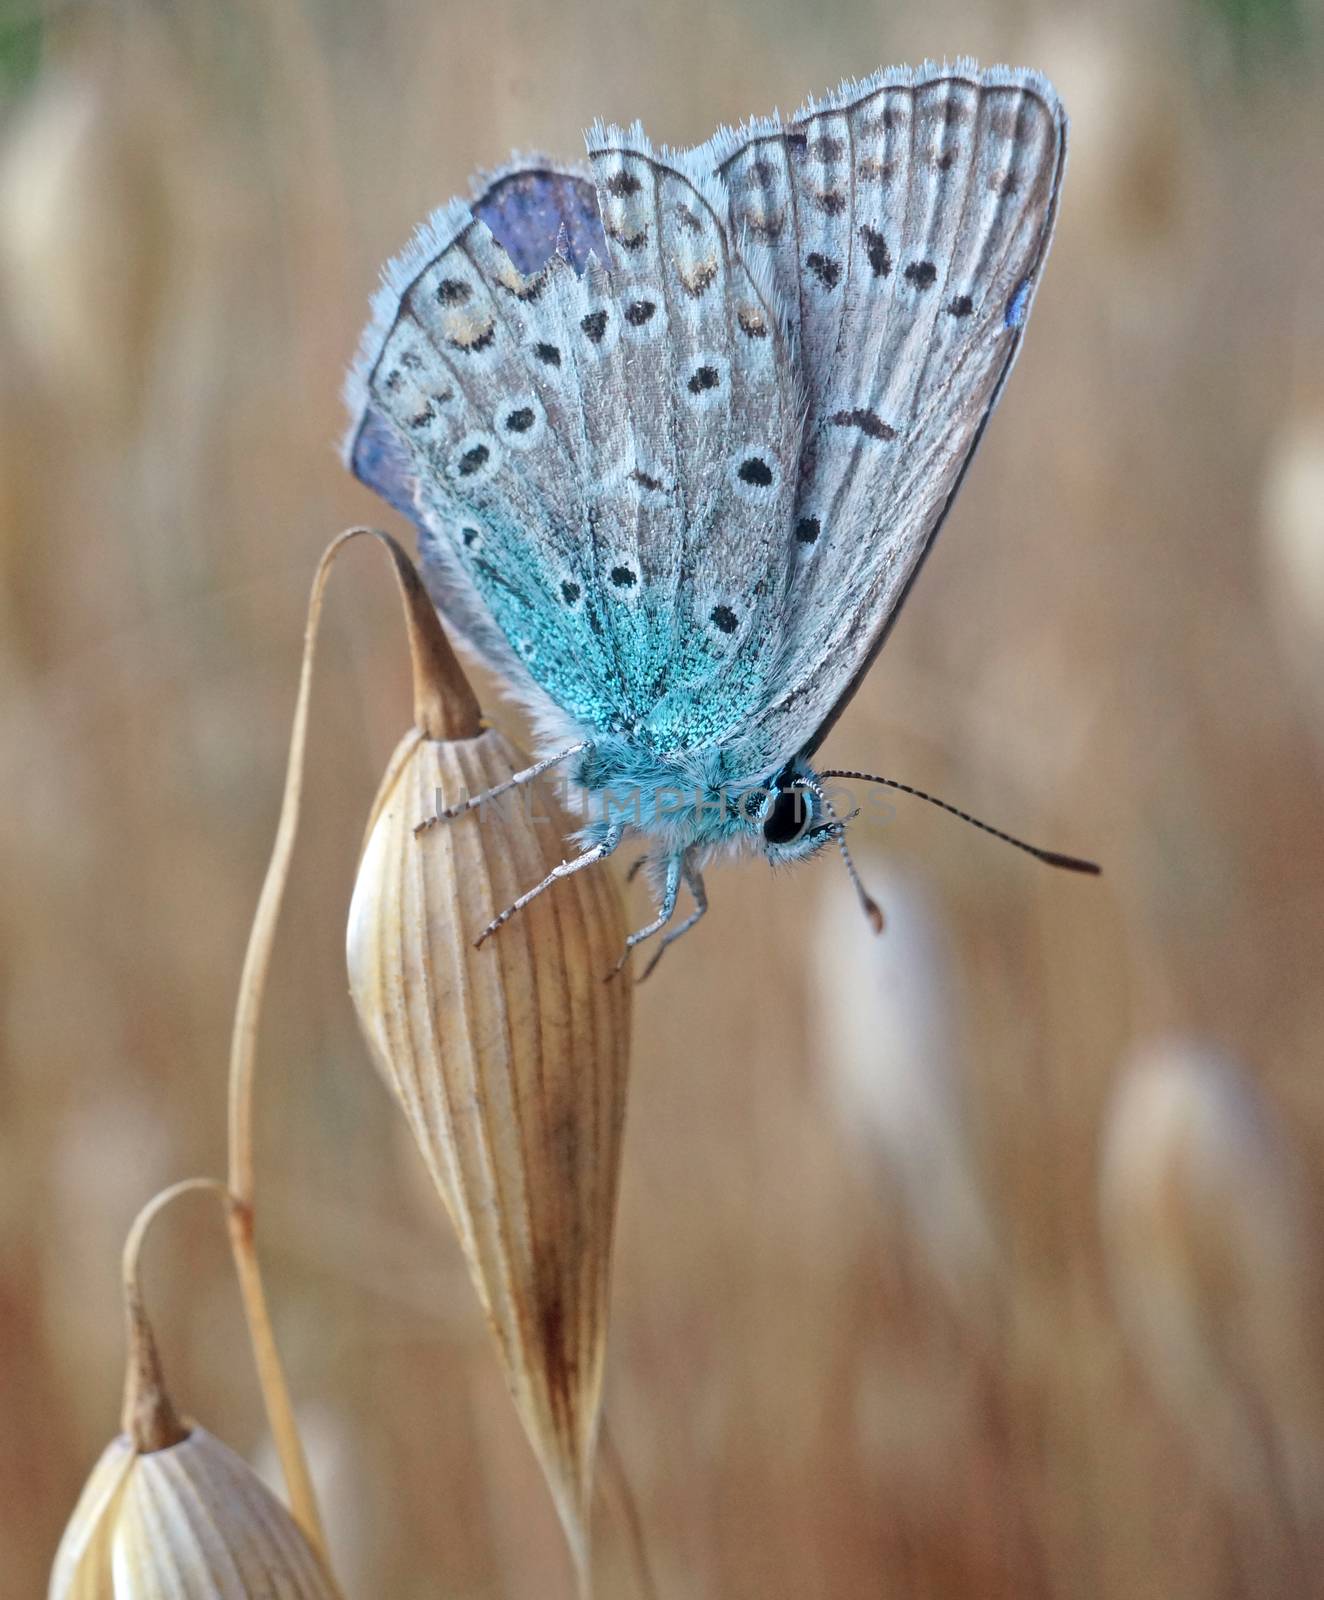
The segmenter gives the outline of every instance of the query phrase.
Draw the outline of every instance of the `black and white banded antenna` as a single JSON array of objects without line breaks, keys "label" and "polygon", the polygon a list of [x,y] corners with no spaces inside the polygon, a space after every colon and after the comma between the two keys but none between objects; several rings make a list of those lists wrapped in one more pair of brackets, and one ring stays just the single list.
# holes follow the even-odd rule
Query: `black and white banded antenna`
[{"label": "black and white banded antenna", "polygon": [[1039,847],[991,825],[947,802],[910,784],[878,775],[854,770],[834,769],[817,774],[820,778],[864,781],[890,788],[927,802],[992,836],[1011,845],[1050,866],[1082,874],[1101,875],[1102,868],[1095,862]]}]

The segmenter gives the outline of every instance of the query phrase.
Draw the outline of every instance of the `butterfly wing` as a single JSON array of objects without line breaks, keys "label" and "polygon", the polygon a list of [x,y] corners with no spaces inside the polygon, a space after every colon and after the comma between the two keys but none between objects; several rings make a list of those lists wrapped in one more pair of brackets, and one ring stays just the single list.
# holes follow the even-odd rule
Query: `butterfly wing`
[{"label": "butterfly wing", "polygon": [[688,175],[664,153],[655,152],[638,127],[628,131],[598,125],[588,140],[627,350],[617,401],[627,411],[635,461],[630,499],[643,582],[638,600],[645,614],[636,643],[650,666],[638,678],[638,736],[653,750],[671,755],[710,750],[758,711],[775,668],[785,572],[785,534],[792,508],[802,414],[799,390],[779,304],[751,274],[730,242],[721,187]]},{"label": "butterfly wing", "polygon": [[889,72],[862,84],[848,84],[783,127],[775,120],[720,134],[686,160],[692,170],[716,172],[728,193],[731,229],[751,270],[788,306],[808,405],[791,535],[783,652],[767,704],[738,740],[751,771],[820,742],[879,649],[951,501],[1016,355],[1053,228],[1066,145],[1066,119],[1049,84],[1033,72],[960,64]]},{"label": "butterfly wing", "polygon": [[435,216],[388,273],[347,392],[354,423],[346,450],[353,470],[419,523],[425,576],[439,605],[482,656],[539,704],[592,731],[628,733],[657,751],[702,746],[760,705],[776,639],[766,624],[782,569],[799,428],[794,374],[776,313],[728,244],[721,187],[697,185],[652,158],[639,136],[601,130],[590,153],[604,233],[599,244],[581,178],[514,169],[470,207],[456,202]]},{"label": "butterfly wing", "polygon": [[785,125],[766,121],[682,155],[654,152],[637,130],[594,129],[588,174],[529,166],[499,175],[473,205],[447,207],[391,269],[350,386],[353,469],[420,524],[425,572],[443,611],[515,686],[543,692],[581,727],[630,733],[658,752],[720,749],[733,777],[766,772],[819,741],[877,652],[951,500],[1014,357],[1051,233],[1065,149],[1065,121],[1050,88],[1034,74],[960,66],[894,72],[843,90]]},{"label": "butterfly wing", "polygon": [[[521,273],[534,275],[561,249],[578,271],[583,271],[591,254],[607,258],[592,177],[584,167],[568,167],[536,157],[479,180],[470,206],[472,215],[484,223]],[[367,401],[358,415],[359,395],[350,398],[355,414],[353,434],[347,444],[348,463],[356,476],[406,517],[416,519],[413,471],[410,454],[382,412]]]}]

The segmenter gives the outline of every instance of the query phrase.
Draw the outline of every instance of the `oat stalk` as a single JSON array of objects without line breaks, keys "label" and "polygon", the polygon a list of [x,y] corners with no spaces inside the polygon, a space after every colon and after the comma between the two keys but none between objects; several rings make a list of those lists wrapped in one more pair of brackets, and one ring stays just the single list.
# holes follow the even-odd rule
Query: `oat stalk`
[{"label": "oat stalk", "polygon": [[292,728],[283,797],[275,841],[254,918],[240,981],[231,1043],[229,1089],[229,1232],[264,1403],[294,1516],[317,1551],[325,1555],[325,1537],[287,1383],[270,1320],[255,1242],[253,1115],[257,1036],[274,941],[299,823],[315,649],[327,582],[333,563],[348,542],[363,535],[378,539],[391,554],[404,603],[415,670],[416,719],[432,738],[455,726],[479,726],[478,708],[457,674],[436,669],[448,663],[449,647],[407,555],[395,540],[379,530],[357,527],[343,532],[327,547],[315,573],[308,606],[301,673]]}]

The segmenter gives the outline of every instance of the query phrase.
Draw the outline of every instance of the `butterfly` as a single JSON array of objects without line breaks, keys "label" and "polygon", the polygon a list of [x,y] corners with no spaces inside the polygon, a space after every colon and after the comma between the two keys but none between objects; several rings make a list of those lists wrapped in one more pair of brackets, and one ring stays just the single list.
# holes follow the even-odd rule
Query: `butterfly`
[{"label": "butterfly", "polygon": [[[641,128],[592,127],[584,166],[520,160],[434,214],[388,267],[348,383],[347,461],[354,474],[417,525],[425,583],[448,624],[533,712],[540,759],[505,785],[449,808],[443,820],[562,765],[593,801],[571,858],[502,913],[483,937],[556,880],[608,857],[630,834],[644,837],[658,912],[626,948],[662,933],[656,957],[707,910],[702,868],[721,848],[758,849],[774,863],[802,859],[836,839],[876,928],[882,920],[855,872],[826,780],[853,774],[816,769],[813,757],[879,652],[947,512],[1016,356],[1051,240],[1066,154],[1066,119],[1051,85],[1035,72],[957,62],[850,81],[784,123],[774,114],[685,151],[653,148]],[[1059,866],[1091,867],[999,834]],[[694,910],[672,928],[682,882]]]}]

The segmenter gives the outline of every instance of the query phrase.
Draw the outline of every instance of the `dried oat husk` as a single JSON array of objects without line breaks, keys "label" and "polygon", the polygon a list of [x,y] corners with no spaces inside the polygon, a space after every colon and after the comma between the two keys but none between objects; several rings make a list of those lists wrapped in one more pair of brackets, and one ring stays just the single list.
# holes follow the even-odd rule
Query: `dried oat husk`
[{"label": "dried oat husk", "polygon": [[161,1449],[142,1451],[128,1434],[114,1438],[94,1468],[60,1543],[48,1592],[48,1600],[205,1600],[339,1600],[339,1591],[287,1510],[240,1457],[201,1427],[184,1423],[180,1440]]},{"label": "dried oat husk", "polygon": [[442,806],[494,786],[529,764],[512,742],[484,722],[416,578],[405,584],[416,673],[416,727],[400,742],[374,804],[350,910],[347,952],[351,993],[374,1059],[398,1100],[457,1232],[521,1418],[548,1479],[583,1585],[588,1585],[588,1512],[603,1372],[611,1255],[627,1084],[630,992],[626,982],[604,982],[623,946],[625,928],[619,891],[598,868],[570,877],[536,900],[479,949],[474,940],[494,916],[563,859],[564,822],[538,827],[525,797],[516,792],[416,836],[415,827]]},{"label": "dried oat husk", "polygon": [[225,1189],[210,1180],[196,1179],[172,1186],[143,1208],[125,1250],[125,1288],[129,1338],[121,1434],[110,1443],[93,1469],[58,1547],[47,1600],[325,1600],[341,1600],[340,1592],[324,1564],[287,1509],[240,1457],[202,1428],[180,1416],[167,1392],[155,1341],[139,1287],[138,1258],[145,1229],[163,1206],[190,1189]]}]

